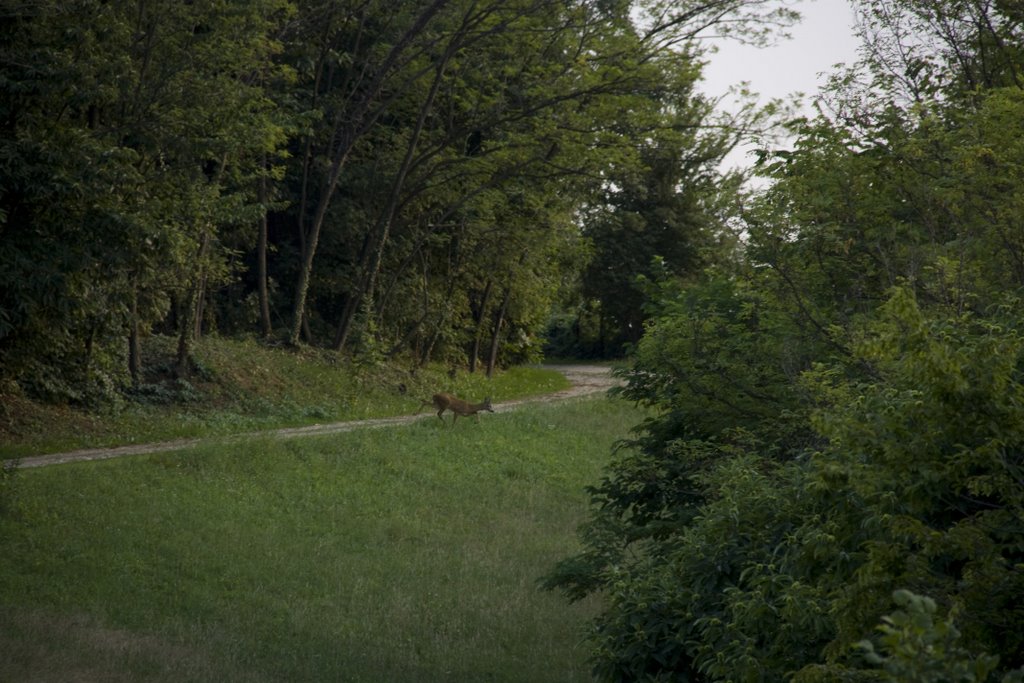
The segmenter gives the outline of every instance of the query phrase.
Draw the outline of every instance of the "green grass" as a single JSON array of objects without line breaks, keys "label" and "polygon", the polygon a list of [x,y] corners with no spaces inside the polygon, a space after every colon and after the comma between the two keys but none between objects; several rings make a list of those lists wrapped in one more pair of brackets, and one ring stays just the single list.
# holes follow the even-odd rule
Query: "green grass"
[{"label": "green grass", "polygon": [[624,402],[595,398],[521,408],[444,427],[438,420],[303,439],[252,439],[170,453],[18,471],[8,485],[0,532],[0,680],[223,681],[588,681],[583,631],[596,603],[568,605],[560,596],[537,590],[536,579],[576,548],[575,529],[587,512],[585,486],[596,482],[615,442],[643,416]]},{"label": "green grass", "polygon": [[198,437],[244,433],[276,428],[414,413],[435,391],[448,391],[476,402],[489,395],[495,402],[559,390],[569,385],[562,375],[537,368],[521,367],[498,373],[493,379],[461,372],[454,379],[442,368],[426,368],[413,373],[394,365],[366,367],[353,364],[327,351],[271,348],[253,340],[234,340],[208,336],[198,343],[195,356],[198,367],[193,379],[185,383],[169,381],[164,371],[173,358],[174,340],[164,337],[147,338],[144,357],[150,373],[140,390],[113,406],[94,412],[38,404],[0,385],[0,460],[82,448],[111,446]]}]

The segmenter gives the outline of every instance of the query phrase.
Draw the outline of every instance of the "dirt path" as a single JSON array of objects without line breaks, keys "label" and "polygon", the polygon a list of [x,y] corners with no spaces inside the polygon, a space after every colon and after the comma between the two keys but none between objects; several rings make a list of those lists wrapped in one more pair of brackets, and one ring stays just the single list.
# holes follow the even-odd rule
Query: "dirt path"
[{"label": "dirt path", "polygon": [[[224,443],[252,438],[258,436],[271,436],[279,438],[289,438],[345,432],[357,429],[406,424],[422,419],[434,417],[434,413],[426,412],[422,414],[340,422],[318,425],[262,431],[229,436],[182,439],[170,441],[108,448],[95,448],[21,458],[17,466],[21,468],[37,467],[75,462],[99,460],[134,455],[155,453],[184,449],[205,442],[217,442]],[[494,405],[495,412],[510,411],[523,404],[561,400],[605,391],[618,383],[607,367],[592,365],[544,365],[545,368],[561,372],[573,385],[568,389],[540,396],[506,402]]]}]

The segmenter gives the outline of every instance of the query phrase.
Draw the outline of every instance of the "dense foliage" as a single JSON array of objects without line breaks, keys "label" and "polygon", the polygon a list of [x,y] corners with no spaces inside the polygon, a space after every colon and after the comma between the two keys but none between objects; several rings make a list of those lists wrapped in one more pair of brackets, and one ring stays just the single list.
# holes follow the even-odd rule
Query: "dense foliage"
[{"label": "dense foliage", "polygon": [[592,628],[595,670],[602,680],[753,681],[1019,681],[1024,674],[1024,263],[1024,21],[1017,4],[942,0],[869,0],[861,3],[864,61],[834,78],[814,119],[795,122],[792,149],[764,152],[762,167],[774,183],[744,214],[745,248],[737,258],[716,263],[696,283],[664,274],[648,284],[651,320],[637,346],[624,395],[659,409],[592,490],[594,513],[582,532],[583,552],[560,563],[546,581],[574,598],[603,590],[609,603]]},{"label": "dense foliage", "polygon": [[42,0],[0,7],[0,392],[92,404],[148,381],[139,339],[154,331],[176,338],[175,378],[193,373],[196,335],[252,333],[292,345],[308,343],[371,361],[400,356],[415,365],[438,359],[473,369],[535,357],[550,309],[561,306],[553,330],[561,349],[598,355],[636,349],[624,395],[658,409],[592,491],[595,504],[580,554],[561,563],[547,581],[575,598],[601,591],[609,603],[593,626],[594,670],[605,680],[763,681],[1015,680],[1024,664],[1024,14],[1016,0],[858,0],[863,60],[836,75],[818,100],[818,116],[791,122],[792,147],[763,151],[759,168],[772,184],[752,201],[715,167],[740,134],[767,115],[749,108],[728,122],[696,90],[708,30],[760,42],[793,15],[772,0],[407,0],[204,0],[187,3]]},{"label": "dense foliage", "polygon": [[[694,208],[713,185],[714,168],[744,126],[762,115],[750,109],[733,128],[708,125],[713,109],[692,87],[700,74],[698,35],[718,25],[758,41],[793,14],[761,0],[715,0],[709,3],[631,3],[587,0],[241,0],[174,3],[45,0],[1,5],[0,15],[0,379],[36,397],[92,403],[131,383],[147,382],[138,340],[153,331],[178,337],[176,377],[190,375],[193,339],[204,333],[245,334],[351,352],[371,360],[398,355],[416,365],[434,359],[474,368],[534,358],[553,301],[568,301],[591,244],[615,248],[614,204],[650,223],[650,255],[677,241],[683,246],[679,263],[697,267],[698,230],[713,230]],[[616,301],[618,271],[589,278],[587,309]],[[633,323],[614,309],[607,319],[620,328]],[[654,181],[663,191],[642,199]]]}]

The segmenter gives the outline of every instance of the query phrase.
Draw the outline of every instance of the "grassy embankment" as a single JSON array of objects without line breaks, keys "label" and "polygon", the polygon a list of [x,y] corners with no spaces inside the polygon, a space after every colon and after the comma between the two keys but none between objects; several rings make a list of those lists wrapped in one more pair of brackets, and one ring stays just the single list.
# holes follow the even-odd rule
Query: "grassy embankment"
[{"label": "grassy embankment", "polygon": [[274,428],[399,415],[415,412],[436,391],[450,391],[477,402],[489,394],[496,402],[565,388],[568,384],[562,375],[531,368],[516,368],[488,380],[481,374],[459,373],[453,380],[444,369],[430,368],[412,373],[392,367],[357,367],[336,360],[335,355],[310,349],[295,351],[269,348],[255,341],[239,341],[207,337],[200,341],[195,352],[198,367],[189,382],[172,381],[167,375],[174,349],[173,339],[156,337],[146,340],[145,357],[148,378],[130,399],[96,412],[41,405],[28,400],[11,389],[0,386],[0,460],[81,448],[113,446],[196,437],[244,433]]},{"label": "grassy embankment", "polygon": [[596,481],[615,441],[643,416],[624,402],[595,398],[529,406],[444,427],[435,419],[409,425],[290,440],[256,437],[168,453],[17,471],[0,494],[0,680],[213,681],[569,681],[588,680],[582,631],[595,603],[568,606],[559,596],[538,591],[535,580],[575,548],[574,529],[586,514],[585,486]]}]

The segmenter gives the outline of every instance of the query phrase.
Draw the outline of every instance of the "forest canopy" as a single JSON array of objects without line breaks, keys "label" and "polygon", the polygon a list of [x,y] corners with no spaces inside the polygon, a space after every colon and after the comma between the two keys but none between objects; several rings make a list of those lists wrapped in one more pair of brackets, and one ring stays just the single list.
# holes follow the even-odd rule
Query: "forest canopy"
[{"label": "forest canopy", "polygon": [[[711,102],[695,90],[704,51],[697,38],[716,26],[758,42],[795,15],[764,0],[715,0],[711,3],[611,2],[588,0],[278,0],[173,2],[4,2],[0,15],[0,361],[3,376],[36,398],[92,404],[144,377],[139,342],[151,333],[177,337],[176,377],[189,376],[191,347],[199,334],[254,335],[285,344],[309,344],[370,359],[398,358],[413,365],[438,360],[475,369],[537,358],[554,304],[572,319],[563,329],[580,331],[583,314],[600,317],[600,339],[566,347],[615,353],[639,336],[640,289],[629,273],[649,270],[652,256],[668,254],[680,268],[696,269],[721,232],[700,208],[726,180],[718,178],[717,163],[745,131],[767,115],[749,106],[723,127]],[[577,284],[588,267],[585,292]]]}]

